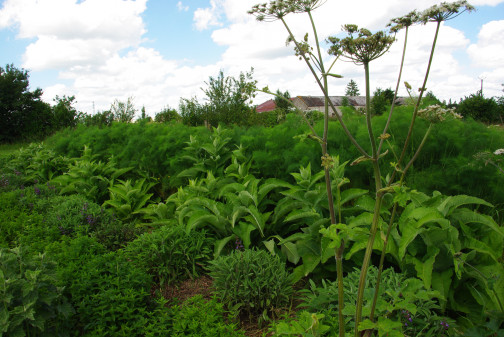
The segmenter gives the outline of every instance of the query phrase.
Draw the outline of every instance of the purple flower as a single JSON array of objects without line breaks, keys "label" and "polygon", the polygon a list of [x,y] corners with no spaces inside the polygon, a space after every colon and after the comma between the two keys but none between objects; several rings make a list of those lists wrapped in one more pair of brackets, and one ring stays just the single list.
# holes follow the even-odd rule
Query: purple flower
[{"label": "purple flower", "polygon": [[40,195],[41,193],[40,189],[39,188],[35,186],[34,189],[34,191],[36,195]]}]

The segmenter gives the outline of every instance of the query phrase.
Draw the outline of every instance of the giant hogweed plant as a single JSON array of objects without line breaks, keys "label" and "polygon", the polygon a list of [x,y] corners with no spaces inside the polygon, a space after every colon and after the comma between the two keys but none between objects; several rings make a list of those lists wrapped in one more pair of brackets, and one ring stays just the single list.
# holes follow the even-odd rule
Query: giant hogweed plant
[{"label": "giant hogweed plant", "polygon": [[[370,162],[373,168],[375,187],[375,204],[368,231],[368,239],[362,265],[356,302],[354,336],[360,336],[362,332],[370,336],[372,329],[361,329],[363,298],[368,270],[378,229],[384,238],[382,259],[380,265],[380,273],[387,244],[396,214],[399,213],[397,203],[394,204],[386,235],[382,228],[381,210],[384,196],[389,193],[393,194],[404,188],[404,176],[413,163],[427,138],[429,132],[425,135],[424,139],[411,159],[405,163],[415,121],[419,113],[420,102],[425,91],[441,24],[445,21],[455,17],[466,11],[475,10],[465,0],[433,6],[421,13],[414,11],[403,17],[391,20],[391,33],[396,34],[403,28],[405,29],[405,40],[400,69],[393,101],[386,124],[380,135],[374,135],[370,110],[370,63],[386,53],[396,38],[382,31],[375,33],[355,25],[344,25],[343,30],[349,35],[345,38],[329,37],[329,53],[336,57],[329,67],[325,67],[315,23],[311,12],[326,2],[322,0],[277,0],[254,6],[248,13],[255,15],[259,21],[281,20],[288,33],[288,42],[294,42],[296,55],[305,63],[313,75],[325,98],[325,113],[323,134],[319,135],[310,125],[312,137],[320,143],[322,154],[322,165],[324,170],[331,226],[321,232],[333,241],[332,248],[334,248],[339,286],[338,296],[339,300],[339,337],[345,336],[344,319],[343,268],[342,261],[345,248],[345,237],[348,237],[348,226],[341,224],[341,219],[337,222],[334,208],[330,170],[333,165],[333,160],[327,148],[329,111],[332,110],[339,121],[346,135],[362,155],[351,164]],[[412,25],[418,23],[426,24],[433,21],[437,25],[425,76],[418,95],[407,136],[400,155],[394,163],[395,170],[391,176],[382,181],[380,164],[387,151],[382,152],[384,141],[391,136],[387,133],[393,113],[395,100],[401,81],[407,43],[408,28]],[[328,87],[328,77],[342,77],[329,72],[338,58],[347,60],[364,67],[366,87],[366,123],[369,136],[369,150],[358,143],[346,126],[344,121],[329,98]],[[315,42],[314,48],[309,43],[308,34],[301,40],[294,35],[286,20],[287,15],[304,12],[308,15]],[[370,322],[374,320],[375,300],[370,315]],[[379,290],[380,274],[377,280],[376,294]],[[399,180],[395,181],[397,173],[401,174]],[[394,198],[400,199],[397,193]],[[263,91],[269,91],[266,87]]]}]

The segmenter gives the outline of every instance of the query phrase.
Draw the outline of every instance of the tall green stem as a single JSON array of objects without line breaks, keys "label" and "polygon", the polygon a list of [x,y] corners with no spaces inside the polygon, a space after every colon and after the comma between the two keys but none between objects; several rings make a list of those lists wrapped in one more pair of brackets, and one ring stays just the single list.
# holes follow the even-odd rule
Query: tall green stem
[{"label": "tall green stem", "polygon": [[[392,116],[394,110],[398,92],[401,80],[403,68],[404,68],[404,64],[407,44],[409,27],[407,26],[405,30],[405,38],[403,48],[403,50],[399,72],[393,99],[387,121],[383,131],[382,134],[385,134],[389,128]],[[378,156],[381,152],[381,149],[384,141],[383,137],[379,143],[378,150]]]},{"label": "tall green stem", "polygon": [[[424,91],[425,91],[426,85],[428,79],[433,58],[439,32],[441,21],[438,21],[433,42],[431,49],[431,51],[427,69],[423,84],[420,90],[420,93],[416,103],[414,111],[408,132],[397,166],[399,166],[404,158],[407,148],[411,139],[413,128]],[[394,171],[391,176],[389,183],[392,182],[395,177],[396,171]]]},{"label": "tall green stem", "polygon": [[380,212],[382,201],[382,195],[380,191],[382,187],[381,180],[381,174],[378,159],[378,155],[375,141],[372,129],[370,107],[370,91],[369,68],[369,63],[364,63],[366,86],[366,118],[368,131],[371,144],[373,157],[372,158],[376,192],[376,197],[373,218],[370,230],[370,233],[363,261],[359,282],[356,307],[355,320],[355,337],[359,336],[358,326],[362,319],[362,310],[364,293],[368,268],[370,263],[374,242],[380,218]]},{"label": "tall green stem", "polygon": [[[377,276],[377,280],[370,316],[370,320],[373,321],[376,306],[378,297],[382,271],[388,243],[391,231],[394,226],[395,215],[396,215],[398,204],[395,202],[393,208],[386,235],[384,241],[380,259],[379,268]],[[432,128],[432,124],[430,124],[414,156],[406,166],[402,173],[400,180],[399,186],[402,186],[407,171],[413,163],[417,158],[423,147],[429,135]]]}]

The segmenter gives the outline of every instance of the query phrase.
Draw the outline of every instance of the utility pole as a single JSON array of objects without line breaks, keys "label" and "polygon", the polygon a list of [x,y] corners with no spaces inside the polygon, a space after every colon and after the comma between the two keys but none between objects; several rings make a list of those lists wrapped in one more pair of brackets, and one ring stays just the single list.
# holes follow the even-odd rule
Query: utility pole
[{"label": "utility pole", "polygon": [[485,78],[486,80],[486,76],[481,75],[477,78],[479,78],[481,83],[480,91],[480,95],[483,96],[483,82]]}]

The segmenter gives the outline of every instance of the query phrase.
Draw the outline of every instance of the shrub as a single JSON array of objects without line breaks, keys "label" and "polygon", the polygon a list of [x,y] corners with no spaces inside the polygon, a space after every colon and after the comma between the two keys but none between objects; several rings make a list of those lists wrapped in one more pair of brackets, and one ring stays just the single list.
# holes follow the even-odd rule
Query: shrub
[{"label": "shrub", "polygon": [[9,250],[0,248],[0,336],[56,336],[63,336],[68,335],[64,322],[72,315],[73,309],[63,294],[63,288],[57,286],[57,280],[55,270],[55,263],[42,254],[34,255],[29,255],[23,247],[17,247]]},{"label": "shrub", "polygon": [[461,100],[457,108],[457,113],[458,113],[465,117],[470,117],[476,120],[487,123],[491,123],[500,121],[500,108],[494,98],[486,98],[480,93],[476,93],[478,94],[473,94]]},{"label": "shrub", "polygon": [[71,300],[77,314],[73,323],[74,327],[81,335],[100,336],[113,336],[124,335],[131,336],[142,335],[150,306],[149,295],[151,284],[151,277],[144,271],[138,268],[126,258],[125,254],[120,250],[116,252],[106,252],[105,248],[93,238],[87,237],[79,237],[70,241],[52,245],[48,249],[58,263],[58,274],[61,280],[61,285],[65,287],[67,293],[71,296]]},{"label": "shrub", "polygon": [[224,319],[225,311],[222,304],[214,298],[206,302],[200,294],[187,300],[184,304],[171,307],[173,314],[173,324],[170,336],[179,337],[187,336],[202,337],[206,336],[211,337],[215,336],[228,337],[237,337],[244,336],[243,331],[236,331],[237,328],[235,324],[226,323]]},{"label": "shrub", "polygon": [[214,281],[213,285],[216,293],[221,301],[230,309],[237,310],[242,314],[248,314],[249,318],[253,315],[261,315],[265,319],[274,308],[278,308],[288,303],[293,290],[284,263],[280,261],[279,256],[274,256],[265,251],[248,249],[244,251],[235,251],[227,256],[222,256],[212,262],[210,268],[210,274]]},{"label": "shrub", "polygon": [[[381,330],[379,325],[385,323],[382,328],[388,328],[401,332],[407,336],[441,336],[446,333],[453,333],[455,329],[455,321],[438,315],[439,306],[435,298],[441,297],[438,292],[424,289],[423,282],[415,278],[407,278],[405,274],[397,273],[391,268],[383,271],[381,278],[380,292],[374,317],[379,317],[377,330]],[[310,280],[310,290],[304,290],[303,301],[300,307],[306,309],[299,313],[297,319],[280,322],[274,326],[274,330],[280,335],[288,335],[299,330],[299,326],[304,326],[313,320],[309,319],[315,315],[320,319],[318,329],[319,335],[325,335],[330,331],[337,331],[338,327],[338,286],[337,282],[323,281],[320,287]],[[346,305],[344,311],[345,316],[346,330],[350,331],[354,326],[353,317],[355,306],[349,303],[355,303],[357,296],[357,286],[361,271],[355,267],[355,270],[347,274],[343,280],[345,300]],[[367,316],[370,312],[374,294],[374,288],[377,279],[378,269],[372,265],[368,271],[363,313]],[[317,313],[310,315],[306,313]]]},{"label": "shrub", "polygon": [[185,231],[183,226],[164,226],[157,230],[150,233],[145,233],[127,245],[125,250],[126,254],[136,265],[150,273],[160,285],[170,284],[199,275],[208,261],[211,253],[210,245],[211,241],[206,235],[205,231],[192,231],[190,234]]}]

